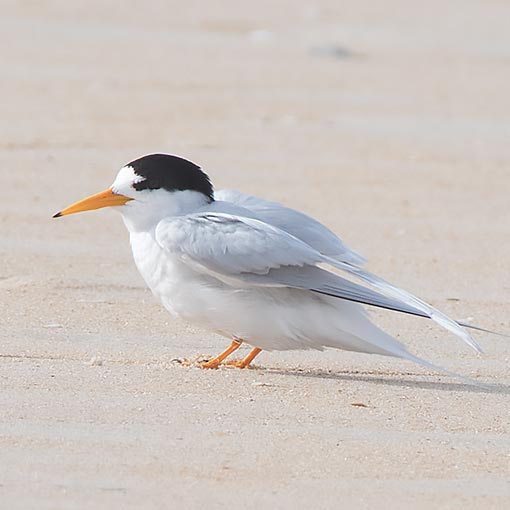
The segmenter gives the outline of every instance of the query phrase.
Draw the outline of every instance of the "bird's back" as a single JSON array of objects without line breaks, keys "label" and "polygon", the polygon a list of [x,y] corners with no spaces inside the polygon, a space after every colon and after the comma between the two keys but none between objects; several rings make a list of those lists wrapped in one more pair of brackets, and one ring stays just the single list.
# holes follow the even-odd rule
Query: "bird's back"
[{"label": "bird's back", "polygon": [[[220,190],[215,193],[215,199],[219,202],[214,206],[218,208],[228,208],[224,212],[242,215],[243,211],[249,211],[249,217],[258,219],[282,230],[301,240],[324,255],[354,264],[360,265],[366,262],[365,258],[350,248],[333,232],[316,220],[305,214],[276,202],[270,201],[233,190]],[[237,209],[231,208],[230,203]]]}]

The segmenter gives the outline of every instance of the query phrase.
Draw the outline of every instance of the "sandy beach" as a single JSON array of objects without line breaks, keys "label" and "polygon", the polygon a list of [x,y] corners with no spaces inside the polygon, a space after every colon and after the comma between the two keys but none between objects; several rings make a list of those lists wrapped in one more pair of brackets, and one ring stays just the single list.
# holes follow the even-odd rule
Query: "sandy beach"
[{"label": "sandy beach", "polygon": [[62,207],[109,186],[121,165],[143,154],[156,151],[179,154],[202,165],[218,188],[233,188],[279,201],[317,217],[369,260],[368,269],[413,292],[456,319],[510,333],[510,93],[510,4],[502,1],[288,2],[146,2],[142,4],[72,1],[6,2],[1,6],[0,227],[0,507],[7,509],[206,508],[501,509],[510,507],[510,339],[481,333],[474,335],[485,350],[480,356],[431,322],[380,310],[370,310],[375,321],[407,344],[414,353],[490,387],[470,386],[403,361],[338,351],[262,353],[251,370],[205,370],[181,366],[176,359],[215,355],[225,347],[225,339],[172,318],[148,292],[132,261],[127,233],[117,212],[105,210],[54,220],[50,217]]}]

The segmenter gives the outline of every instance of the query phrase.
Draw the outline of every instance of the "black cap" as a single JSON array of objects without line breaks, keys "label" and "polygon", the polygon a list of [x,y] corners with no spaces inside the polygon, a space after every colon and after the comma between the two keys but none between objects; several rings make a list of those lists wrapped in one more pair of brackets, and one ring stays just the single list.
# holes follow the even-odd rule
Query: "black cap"
[{"label": "black cap", "polygon": [[190,161],[173,155],[165,154],[149,154],[124,165],[132,168],[136,174],[144,179],[136,183],[132,186],[138,191],[145,190],[164,189],[168,191],[185,190],[190,190],[199,192],[205,195],[210,201],[214,201],[214,196],[213,187],[207,175],[202,171],[200,167]]}]

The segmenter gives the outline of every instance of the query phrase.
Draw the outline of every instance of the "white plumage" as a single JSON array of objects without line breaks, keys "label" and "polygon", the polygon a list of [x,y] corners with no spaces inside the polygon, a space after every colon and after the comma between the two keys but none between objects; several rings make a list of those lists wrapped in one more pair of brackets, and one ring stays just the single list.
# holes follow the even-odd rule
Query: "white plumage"
[{"label": "white plumage", "polygon": [[[363,269],[364,258],[348,247],[331,231],[309,216],[279,204],[231,190],[216,191],[213,199],[208,177],[191,163],[172,156],[152,155],[133,162],[121,169],[109,192],[123,203],[117,204],[129,231],[135,263],[150,289],[170,312],[181,318],[228,337],[240,339],[262,350],[322,349],[331,348],[400,357],[434,368],[431,364],[409,353],[405,346],[372,323],[360,303],[391,309],[433,319],[478,350],[478,346],[463,327],[426,303]],[[348,280],[324,268],[325,264],[341,270],[377,289],[373,290]],[[62,211],[59,215],[105,206],[92,204],[93,197]]]}]

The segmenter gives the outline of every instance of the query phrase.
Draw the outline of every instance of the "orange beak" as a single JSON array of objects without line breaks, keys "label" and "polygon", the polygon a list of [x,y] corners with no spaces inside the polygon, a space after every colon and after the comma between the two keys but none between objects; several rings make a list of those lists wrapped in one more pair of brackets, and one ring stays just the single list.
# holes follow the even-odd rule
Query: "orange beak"
[{"label": "orange beak", "polygon": [[129,201],[133,200],[133,199],[120,194],[115,194],[110,188],[104,191],[86,198],[71,205],[54,215],[53,218],[57,218],[62,216],[85,211],[98,209],[106,207],[123,205]]}]

